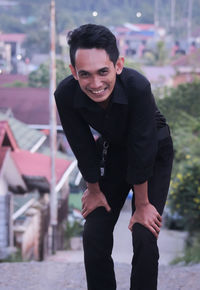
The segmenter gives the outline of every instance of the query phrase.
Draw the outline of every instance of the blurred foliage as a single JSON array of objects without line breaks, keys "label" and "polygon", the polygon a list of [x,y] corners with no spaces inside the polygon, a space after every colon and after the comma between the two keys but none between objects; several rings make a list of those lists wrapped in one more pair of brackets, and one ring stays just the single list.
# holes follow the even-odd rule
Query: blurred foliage
[{"label": "blurred foliage", "polygon": [[[32,87],[36,87],[40,88],[45,87],[49,87],[49,63],[43,63],[45,64],[41,64],[38,69],[34,71],[29,74],[29,86]],[[67,76],[71,74],[70,70],[62,60],[56,60],[56,84],[58,85],[60,81],[67,77]]]},{"label": "blurred foliage", "polygon": [[190,234],[187,239],[186,242],[184,253],[184,255],[180,257],[174,259],[171,264],[175,264],[180,263],[189,264],[200,263],[200,232],[195,232],[197,233]]},{"label": "blurred foliage", "polygon": [[134,69],[141,73],[142,74],[144,74],[141,67],[141,64],[137,63],[133,60],[127,57],[126,56],[124,66],[130,68]]},{"label": "blurred foliage", "polygon": [[69,198],[69,206],[71,209],[75,208],[80,210],[81,212],[82,208],[82,204],[81,200],[82,196],[82,192],[78,193],[79,192],[75,193],[70,193]]},{"label": "blurred foliage", "polygon": [[65,249],[69,249],[71,248],[71,244],[70,242],[71,238],[76,237],[81,237],[83,233],[83,226],[79,220],[74,220],[70,222],[68,220],[66,223],[66,227],[64,233],[64,247]]},{"label": "blurred foliage", "polygon": [[165,42],[163,41],[159,41],[157,42],[156,53],[156,64],[159,65],[165,65],[167,61],[168,57],[165,45]]},{"label": "blurred foliage", "polygon": [[81,236],[83,232],[83,225],[77,220],[75,220],[72,222],[67,221],[66,228],[66,236],[68,239],[72,237],[74,237]]},{"label": "blurred foliage", "polygon": [[184,118],[181,116],[179,116],[179,113],[184,112],[195,118],[199,118],[200,106],[200,82],[198,81],[194,81],[196,82],[182,84],[175,88],[166,91],[166,96],[162,99],[158,100],[159,106],[163,112],[163,113],[167,115],[168,118],[171,123],[171,125],[177,125],[179,121],[180,121]]},{"label": "blurred foliage", "polygon": [[25,83],[20,81],[16,81],[12,83],[7,83],[2,86],[6,87],[27,87],[27,83]]},{"label": "blurred foliage", "polygon": [[170,188],[170,193],[168,201],[171,209],[173,213],[177,213],[178,215],[183,217],[185,228],[191,231],[195,231],[199,229],[200,225],[200,114],[199,116],[200,108],[200,82],[194,81],[196,82],[184,84],[172,89],[167,89],[161,99],[157,97],[157,103],[160,110],[166,117],[170,126],[174,143],[175,155],[172,178],[172,182]]},{"label": "blurred foliage", "polygon": [[200,262],[200,236],[199,232],[200,226],[200,113],[200,81],[195,81],[191,83],[182,84],[176,88],[163,90],[162,93],[161,98],[158,98],[158,92],[155,92],[158,106],[160,110],[166,117],[170,126],[174,143],[175,155],[172,178],[168,200],[168,205],[173,216],[177,216],[184,228],[189,231],[189,235],[184,252],[184,256],[175,260],[174,263],[181,262],[187,263],[196,262]]},{"label": "blurred foliage", "polygon": [[200,229],[200,163],[200,159],[190,159],[186,162],[185,162],[184,166],[180,172],[176,174],[174,178],[171,183],[170,189],[169,204],[170,207],[173,212],[177,212],[179,214],[184,218],[185,228],[190,231],[195,231]]},{"label": "blurred foliage", "polygon": [[22,256],[21,254],[21,250],[19,249],[17,249],[17,251],[11,254],[6,258],[4,259],[0,259],[0,263],[16,263],[23,262]]}]

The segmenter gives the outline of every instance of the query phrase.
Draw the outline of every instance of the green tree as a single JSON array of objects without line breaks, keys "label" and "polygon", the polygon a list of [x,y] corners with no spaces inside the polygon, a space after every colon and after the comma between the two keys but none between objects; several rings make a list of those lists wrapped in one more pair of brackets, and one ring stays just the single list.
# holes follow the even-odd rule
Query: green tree
[{"label": "green tree", "polygon": [[177,87],[170,90],[165,90],[165,96],[161,99],[155,94],[157,101],[158,105],[160,109],[169,121],[171,127],[174,129],[181,126],[187,126],[191,127],[192,125],[192,130],[194,134],[199,134],[200,127],[194,119],[198,120],[200,116],[199,117],[200,107],[200,81],[194,81],[196,82],[183,84]]},{"label": "green tree", "polygon": [[[43,63],[45,64],[41,64],[37,70],[30,73],[29,78],[29,86],[34,87],[48,87],[49,85],[49,63]],[[57,84],[71,73],[70,70],[62,60],[56,60],[56,82]]]},{"label": "green tree", "polygon": [[173,212],[179,213],[184,219],[185,228],[191,232],[195,231],[199,231],[200,227],[200,163],[200,159],[194,159],[189,159],[185,164],[182,170],[178,173],[176,175],[171,184],[171,187],[169,200],[169,204]]},{"label": "green tree", "polygon": [[189,239],[186,240],[186,243],[184,255],[181,259],[177,259],[175,262],[183,261],[187,263],[192,262],[200,262],[200,257],[199,253],[200,245],[200,175],[200,118],[199,114],[200,110],[200,82],[195,81],[196,82],[181,85],[174,89],[166,90],[163,98],[157,100],[158,106],[168,119],[172,132],[175,151],[175,156],[172,179],[170,187],[170,193],[168,199],[168,204],[171,211],[178,214],[182,219],[181,223],[185,229],[189,231]]},{"label": "green tree", "polygon": [[156,54],[157,60],[157,64],[162,66],[163,65],[166,63],[167,58],[167,54],[165,46],[165,42],[163,41],[158,41],[157,43]]},{"label": "green tree", "polygon": [[184,226],[190,233],[189,238],[186,242],[185,253],[181,260],[179,258],[176,262],[183,261],[187,263],[192,262],[200,262],[200,257],[199,253],[200,245],[200,176],[200,118],[199,114],[200,110],[200,82],[195,81],[195,82],[181,85],[177,88],[165,91],[165,96],[161,99],[157,99],[158,106],[168,119],[172,132],[175,151],[175,159],[173,169],[173,174],[168,201],[169,207],[173,213],[178,213],[182,218],[182,222]]}]

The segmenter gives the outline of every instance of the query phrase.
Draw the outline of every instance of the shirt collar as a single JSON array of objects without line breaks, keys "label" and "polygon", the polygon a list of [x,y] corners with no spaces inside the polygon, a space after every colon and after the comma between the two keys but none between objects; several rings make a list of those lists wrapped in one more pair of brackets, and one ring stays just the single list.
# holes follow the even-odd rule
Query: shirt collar
[{"label": "shirt collar", "polygon": [[[83,107],[91,109],[98,110],[99,108],[96,103],[89,98],[81,89],[78,82],[77,80],[77,87],[75,92],[74,103],[74,107],[77,108],[83,108]],[[121,82],[120,78],[117,74],[116,82],[112,93],[111,100],[112,103],[123,104],[128,104],[128,98],[122,83]]]},{"label": "shirt collar", "polygon": [[119,76],[117,75],[115,87],[114,87],[112,95],[113,95],[112,100],[113,103],[124,104],[128,104],[128,97],[121,81],[120,76],[119,74]]}]

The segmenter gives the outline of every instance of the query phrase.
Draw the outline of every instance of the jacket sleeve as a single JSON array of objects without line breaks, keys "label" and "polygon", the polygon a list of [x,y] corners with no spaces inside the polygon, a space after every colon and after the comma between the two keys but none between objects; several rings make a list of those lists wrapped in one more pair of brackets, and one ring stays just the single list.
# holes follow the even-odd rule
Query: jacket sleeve
[{"label": "jacket sleeve", "polygon": [[134,95],[130,97],[129,112],[128,140],[128,161],[127,180],[129,184],[140,184],[148,180],[152,176],[153,172],[153,168],[157,150],[157,131],[155,117],[155,110],[156,110],[154,98],[152,94],[149,82],[144,89],[137,91]]},{"label": "jacket sleeve", "polygon": [[73,152],[78,162],[78,166],[81,173],[83,177],[87,182],[94,183],[98,181],[100,176],[99,158],[98,155],[94,138],[89,127],[89,126],[81,116],[77,110],[67,104],[66,99],[62,94],[55,92],[55,98],[58,111],[62,126],[65,134]]}]

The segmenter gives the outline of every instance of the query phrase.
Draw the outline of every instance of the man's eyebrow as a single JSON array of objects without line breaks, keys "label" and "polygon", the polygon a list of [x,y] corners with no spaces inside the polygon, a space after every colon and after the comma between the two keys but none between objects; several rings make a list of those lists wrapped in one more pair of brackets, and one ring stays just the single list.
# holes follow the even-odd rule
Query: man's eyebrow
[{"label": "man's eyebrow", "polygon": [[77,72],[78,74],[85,73],[89,74],[89,72],[84,70],[80,70]]},{"label": "man's eyebrow", "polygon": [[[85,74],[91,74],[89,71],[83,70],[82,69],[76,72],[79,74],[85,73],[83,74],[87,73]],[[104,70],[109,70],[109,67],[105,66],[107,67],[103,67],[97,70],[97,72],[100,72]]]},{"label": "man's eyebrow", "polygon": [[102,68],[101,68],[97,71],[107,70],[110,68],[108,67],[104,67]]}]

